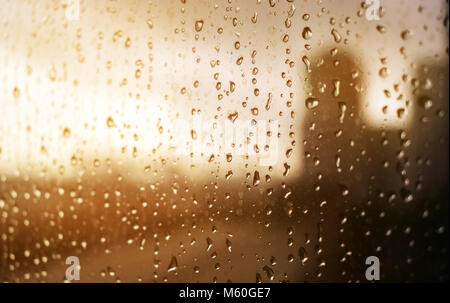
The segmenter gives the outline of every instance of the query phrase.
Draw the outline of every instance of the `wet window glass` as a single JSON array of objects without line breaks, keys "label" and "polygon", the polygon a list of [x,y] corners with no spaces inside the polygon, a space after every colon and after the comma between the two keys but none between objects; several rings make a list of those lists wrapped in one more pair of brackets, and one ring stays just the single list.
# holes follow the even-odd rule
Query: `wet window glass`
[{"label": "wet window glass", "polygon": [[0,7],[0,282],[365,282],[372,279],[390,282],[417,281],[448,281],[448,243],[449,203],[448,180],[449,40],[448,1],[357,0],[335,1],[271,0],[173,0],[169,1],[61,0],[24,1],[2,0]]}]

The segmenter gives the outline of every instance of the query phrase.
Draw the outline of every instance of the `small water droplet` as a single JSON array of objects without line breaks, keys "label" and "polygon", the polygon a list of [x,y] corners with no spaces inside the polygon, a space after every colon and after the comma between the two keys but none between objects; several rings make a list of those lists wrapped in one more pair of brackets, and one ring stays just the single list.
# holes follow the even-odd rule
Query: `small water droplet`
[{"label": "small water droplet", "polygon": [[175,256],[172,256],[172,258],[169,264],[168,268],[168,272],[171,272],[176,270],[178,266],[178,264],[177,260]]},{"label": "small water droplet", "polygon": [[260,176],[258,171],[255,171],[254,173],[253,182],[253,186],[256,186],[260,184]]},{"label": "small water droplet", "polygon": [[228,252],[231,253],[232,251],[232,242],[228,239],[225,240],[225,241]]},{"label": "small water droplet", "polygon": [[203,20],[199,20],[195,21],[195,29],[198,33],[199,32],[202,30],[204,22]]},{"label": "small water droplet", "polygon": [[319,104],[319,99],[317,98],[312,97],[308,97],[305,101],[305,104],[307,108],[311,110],[312,109],[316,108]]},{"label": "small water droplet", "polygon": [[273,281],[275,277],[273,269],[266,265],[266,266],[263,267],[263,271],[266,273],[267,277],[270,281]]},{"label": "small water droplet", "polygon": [[342,39],[341,35],[340,34],[336,29],[332,29],[331,33],[336,43],[340,43]]},{"label": "small water droplet", "polygon": [[305,27],[302,32],[302,37],[306,40],[308,40],[312,38],[312,34],[313,34],[311,29],[309,27]]}]

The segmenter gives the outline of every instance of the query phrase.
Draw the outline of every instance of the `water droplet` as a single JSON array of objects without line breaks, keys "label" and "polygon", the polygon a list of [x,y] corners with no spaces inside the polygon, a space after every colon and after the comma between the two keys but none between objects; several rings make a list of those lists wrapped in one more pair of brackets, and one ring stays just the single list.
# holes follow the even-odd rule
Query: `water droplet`
[{"label": "water droplet", "polygon": [[331,33],[336,43],[340,43],[342,39],[341,35],[340,34],[336,29],[332,29]]},{"label": "water droplet", "polygon": [[377,25],[376,27],[378,31],[378,32],[383,33],[387,32],[386,31],[386,27],[382,25]]},{"label": "water droplet", "polygon": [[177,260],[175,256],[172,256],[171,260],[168,267],[168,272],[171,272],[176,270],[178,266],[178,264]]},{"label": "water droplet", "polygon": [[310,61],[306,55],[302,57],[302,60],[306,68],[306,70],[309,74],[311,71],[311,65]]},{"label": "water droplet", "polygon": [[379,71],[379,76],[383,78],[387,78],[389,76],[390,72],[388,68],[386,67],[382,67]]},{"label": "water droplet", "polygon": [[401,34],[401,38],[406,41],[407,40],[409,40],[410,39],[412,35],[411,31],[407,29],[407,30],[402,31]]},{"label": "water droplet", "polygon": [[206,239],[207,246],[206,251],[209,251],[211,248],[213,244],[213,242],[209,237],[207,238]]},{"label": "water droplet", "polygon": [[266,101],[265,109],[268,111],[270,108],[272,100],[272,93],[269,93],[268,96],[267,103]]},{"label": "water droplet", "polygon": [[196,21],[195,22],[195,31],[200,32],[202,30],[204,22],[203,20],[198,20]]},{"label": "water droplet", "polygon": [[225,240],[225,241],[228,252],[231,253],[232,251],[232,242],[228,239]]},{"label": "water droplet", "polygon": [[151,19],[147,19],[147,24],[150,30],[151,29],[153,28],[153,23]]},{"label": "water droplet", "polygon": [[256,186],[260,184],[260,176],[258,171],[255,171],[254,173],[253,182],[253,186]]},{"label": "water droplet", "polygon": [[13,91],[13,95],[16,99],[20,97],[20,90],[17,86],[15,87],[14,87]]},{"label": "water droplet", "polygon": [[334,97],[338,97],[340,94],[340,86],[341,82],[340,81],[335,79],[334,81],[333,79],[333,87],[334,85],[333,95]]},{"label": "water droplet", "polygon": [[69,128],[64,128],[63,132],[63,136],[66,138],[70,137],[71,132]]},{"label": "water droplet", "polygon": [[131,39],[129,36],[125,41],[125,47],[128,48],[131,46]]},{"label": "water droplet", "polygon": [[420,105],[426,110],[428,110],[432,108],[433,104],[433,102],[431,98],[427,97],[424,97],[420,99]]},{"label": "water droplet", "polygon": [[111,128],[115,126],[115,125],[114,121],[112,117],[108,117],[106,122],[107,126],[107,127]]},{"label": "water droplet", "polygon": [[339,122],[342,123],[344,122],[345,114],[347,109],[347,105],[343,102],[339,102],[338,104],[340,111]]},{"label": "water droplet", "polygon": [[338,185],[340,186],[341,195],[344,196],[348,196],[350,191],[348,190],[350,189],[346,188],[348,187],[342,184]]},{"label": "water droplet", "polygon": [[307,253],[304,247],[300,247],[298,253],[300,261],[302,265],[306,265],[305,264],[308,260]]},{"label": "water droplet", "polygon": [[307,40],[311,39],[313,34],[311,29],[309,27],[305,27],[302,32],[302,37],[306,40]]},{"label": "water droplet", "polygon": [[305,101],[305,104],[307,108],[311,110],[312,109],[316,108],[319,104],[319,99],[317,98],[312,97],[308,97]]},{"label": "water droplet", "polygon": [[228,180],[232,177],[233,173],[230,169],[226,174],[225,176],[226,180]]},{"label": "water droplet", "polygon": [[270,281],[273,281],[275,277],[273,269],[266,265],[266,266],[263,267],[263,271],[266,273],[267,277]]},{"label": "water droplet", "polygon": [[256,24],[255,23],[257,22],[257,18],[258,16],[257,12],[255,12],[251,19],[252,23]]}]

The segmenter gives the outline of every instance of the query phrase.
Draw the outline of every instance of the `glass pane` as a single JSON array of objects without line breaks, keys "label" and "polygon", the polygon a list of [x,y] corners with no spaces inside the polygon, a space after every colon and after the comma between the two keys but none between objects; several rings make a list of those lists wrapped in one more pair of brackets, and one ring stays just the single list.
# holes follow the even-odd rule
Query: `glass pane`
[{"label": "glass pane", "polygon": [[448,1],[353,0],[317,1],[283,0],[173,1],[55,0],[26,1],[1,0],[0,75],[0,281],[77,281],[77,271],[81,282],[305,282],[367,282],[368,257],[378,257],[381,281],[448,281],[448,106],[449,102]]}]

